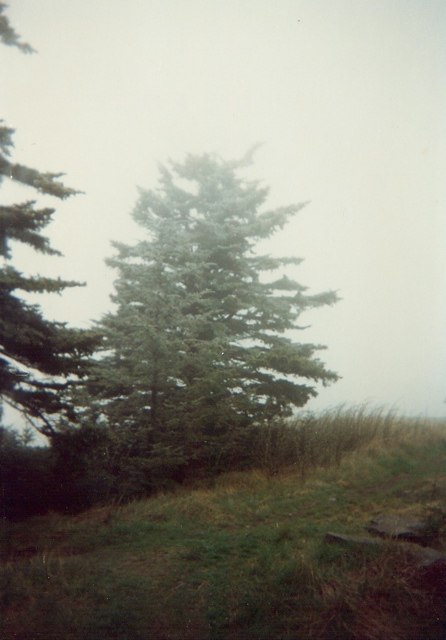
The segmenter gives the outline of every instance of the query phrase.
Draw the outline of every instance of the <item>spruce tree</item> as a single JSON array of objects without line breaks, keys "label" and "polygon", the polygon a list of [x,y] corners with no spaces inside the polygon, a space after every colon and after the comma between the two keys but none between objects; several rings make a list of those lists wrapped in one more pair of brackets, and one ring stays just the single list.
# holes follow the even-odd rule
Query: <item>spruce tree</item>
[{"label": "spruce tree", "polygon": [[[50,255],[61,255],[50,244],[49,240],[42,234],[42,230],[51,222],[54,212],[53,208],[37,208],[34,199],[15,204],[0,205],[0,256],[2,261],[0,271],[0,397],[3,402],[19,411],[44,435],[51,436],[55,433],[54,418],[64,415],[71,420],[75,418],[72,404],[63,398],[69,381],[84,376],[88,367],[88,357],[99,343],[97,332],[68,328],[65,323],[51,322],[45,319],[39,307],[24,300],[22,295],[28,293],[61,292],[65,287],[79,286],[76,282],[37,276],[26,276],[13,267],[11,262],[14,243],[26,244],[39,252]],[[67,187],[58,179],[64,174],[44,173],[11,161],[12,137],[14,130],[0,122],[0,184],[5,178],[40,192],[63,200],[77,192]],[[3,13],[6,5],[0,2],[0,39],[4,44],[17,47],[24,52],[34,52],[30,45],[21,42]]]},{"label": "spruce tree", "polygon": [[242,168],[253,160],[251,153],[239,161],[225,161],[216,155],[188,156],[184,162],[161,167],[159,189],[142,190],[132,216],[145,234],[134,246],[114,242],[118,254],[107,262],[118,274],[112,299],[117,308],[102,319],[99,326],[105,334],[105,352],[95,375],[89,380],[91,397],[97,398],[96,411],[122,439],[123,446],[129,454],[156,461],[191,464],[195,460],[217,461],[237,453],[240,439],[246,429],[266,427],[279,418],[290,416],[294,408],[303,406],[316,392],[314,383],[328,384],[338,378],[314,355],[322,346],[292,341],[288,333],[299,328],[300,314],[311,308],[334,303],[338,299],[333,291],[309,296],[305,287],[286,275],[287,266],[300,264],[300,258],[283,258],[257,254],[255,249],[258,242],[269,238],[302,208],[303,204],[262,211],[269,190],[241,176]]},{"label": "spruce tree", "polygon": [[20,37],[11,26],[7,17],[4,12],[8,5],[4,2],[0,2],[0,41],[7,46],[14,46],[25,53],[33,53],[36,51],[27,43],[21,42]]}]

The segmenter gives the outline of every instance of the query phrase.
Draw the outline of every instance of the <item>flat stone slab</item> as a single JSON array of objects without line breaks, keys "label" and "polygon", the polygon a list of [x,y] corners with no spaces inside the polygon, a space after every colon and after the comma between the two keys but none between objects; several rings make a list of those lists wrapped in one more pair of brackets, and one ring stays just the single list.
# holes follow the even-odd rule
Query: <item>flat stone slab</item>
[{"label": "flat stone slab", "polygon": [[[441,572],[446,576],[446,554],[429,547],[424,547],[411,543],[398,541],[396,548],[401,548],[408,552],[414,562],[414,566],[419,569],[428,568],[436,565]],[[325,542],[332,544],[383,547],[388,547],[389,544],[395,544],[387,540],[368,537],[350,536],[332,532],[328,532],[325,536]]]},{"label": "flat stone slab", "polygon": [[373,546],[385,546],[386,542],[384,540],[373,538],[368,537],[352,536],[340,534],[332,532],[327,532],[324,539],[325,542],[330,544],[347,545],[355,545],[362,546],[360,545]]},{"label": "flat stone slab", "polygon": [[366,530],[371,536],[365,537],[345,535],[328,531],[325,537],[325,543],[348,546],[367,547],[371,546],[404,551],[408,562],[413,568],[412,579],[418,584],[431,592],[446,598],[446,552],[440,551],[430,546],[438,541],[434,536],[430,535],[423,520],[412,516],[401,514],[382,514],[371,520]]},{"label": "flat stone slab", "polygon": [[432,538],[426,533],[426,525],[422,520],[415,517],[402,514],[383,514],[371,520],[367,530],[370,534],[386,538],[390,538],[403,540],[420,544],[427,545],[432,542]]}]

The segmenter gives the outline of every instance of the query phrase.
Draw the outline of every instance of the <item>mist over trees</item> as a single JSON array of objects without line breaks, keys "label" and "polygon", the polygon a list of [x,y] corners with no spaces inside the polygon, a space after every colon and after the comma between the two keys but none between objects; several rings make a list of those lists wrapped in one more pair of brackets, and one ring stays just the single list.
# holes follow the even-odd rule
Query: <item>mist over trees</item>
[{"label": "mist over trees", "polygon": [[[76,282],[38,276],[25,276],[11,265],[14,243],[22,243],[41,253],[49,255],[60,255],[41,232],[51,221],[55,210],[51,208],[36,208],[36,200],[26,200],[20,203],[0,205],[0,254],[2,261],[0,272],[0,395],[3,402],[22,413],[43,435],[50,436],[56,431],[54,425],[62,414],[71,420],[75,418],[72,406],[64,397],[63,393],[68,384],[68,378],[80,378],[86,373],[89,358],[98,344],[98,336],[94,331],[71,329],[64,324],[46,320],[37,305],[29,304],[22,297],[28,293],[59,293],[67,287],[79,286]],[[44,173],[11,161],[14,130],[0,122],[0,183],[6,179],[33,189],[39,193],[64,199],[76,193],[74,189],[66,187],[59,179],[62,174]],[[26,53],[34,52],[30,45],[22,43],[3,14],[6,5],[0,2],[0,39],[5,45],[14,46]]]},{"label": "mist over trees", "polygon": [[132,246],[114,242],[118,254],[106,262],[118,272],[113,300],[117,307],[97,324],[104,336],[104,354],[88,381],[90,414],[112,431],[116,440],[121,442],[120,453],[149,474],[156,470],[186,470],[191,467],[224,468],[247,456],[256,432],[292,415],[294,408],[303,406],[316,393],[315,383],[330,384],[338,378],[315,355],[322,346],[291,341],[286,332],[300,329],[299,318],[303,311],[337,301],[333,291],[309,296],[304,286],[286,276],[286,267],[301,263],[298,257],[279,258],[256,253],[256,243],[269,238],[302,208],[302,204],[262,211],[269,189],[243,178],[242,171],[253,160],[251,152],[239,161],[225,161],[216,155],[188,156],[184,162],[173,162],[160,169],[159,187],[155,190],[142,190],[132,216],[142,229],[141,241]]},{"label": "mist over trees", "polygon": [[33,53],[36,51],[27,43],[21,41],[21,37],[15,31],[10,24],[8,19],[4,12],[8,6],[5,2],[0,2],[0,39],[1,43],[10,46],[14,46],[25,53]]},{"label": "mist over trees", "polygon": [[[141,228],[141,239],[133,246],[114,241],[116,255],[106,261],[118,273],[112,300],[116,306],[89,330],[70,329],[65,323],[47,321],[38,305],[26,303],[27,293],[59,293],[80,283],[24,274],[12,266],[15,242],[25,244],[42,254],[59,255],[42,232],[53,219],[54,208],[37,208],[35,199],[0,206],[0,401],[21,412],[39,432],[48,437],[49,449],[26,447],[27,440],[4,427],[0,428],[1,506],[4,517],[19,517],[51,509],[78,510],[104,501],[132,499],[192,478],[256,466],[266,443],[270,460],[274,453],[274,439],[285,435],[293,447],[297,443],[287,419],[317,393],[315,385],[332,383],[339,378],[316,355],[324,346],[292,340],[290,332],[302,330],[300,315],[309,309],[337,302],[337,294],[331,291],[313,295],[287,274],[288,267],[299,265],[300,257],[276,257],[259,253],[257,245],[282,229],[305,204],[264,209],[269,189],[242,175],[253,160],[254,148],[239,160],[226,161],[214,154],[188,155],[184,161],[161,166],[158,188],[141,190],[132,216]],[[62,174],[46,173],[12,162],[13,129],[0,122],[0,181],[10,179],[41,194],[64,199],[77,193],[59,180]],[[0,2],[0,41],[30,54],[33,47],[21,41],[3,14],[6,5]]]}]

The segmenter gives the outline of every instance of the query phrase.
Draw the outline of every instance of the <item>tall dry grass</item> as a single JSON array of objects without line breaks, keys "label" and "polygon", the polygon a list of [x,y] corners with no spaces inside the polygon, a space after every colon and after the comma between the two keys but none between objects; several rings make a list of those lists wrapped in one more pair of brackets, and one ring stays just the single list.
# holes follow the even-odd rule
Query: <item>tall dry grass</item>
[{"label": "tall dry grass", "polygon": [[337,408],[327,410],[319,414],[308,412],[302,413],[289,422],[279,422],[259,433],[256,448],[256,457],[259,467],[272,475],[291,468],[298,472],[303,480],[315,469],[337,467],[346,454],[356,451],[361,451],[368,447],[383,448],[387,450],[404,444],[423,445],[446,438],[446,420],[438,420],[422,418],[411,418],[399,416],[392,410],[381,408],[370,408],[366,405],[347,408],[343,405]]}]

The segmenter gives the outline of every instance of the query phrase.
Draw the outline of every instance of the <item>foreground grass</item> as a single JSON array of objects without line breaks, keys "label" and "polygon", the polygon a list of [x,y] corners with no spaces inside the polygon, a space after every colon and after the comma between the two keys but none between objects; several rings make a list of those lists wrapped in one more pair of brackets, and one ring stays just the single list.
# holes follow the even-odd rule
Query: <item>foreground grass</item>
[{"label": "foreground grass", "polygon": [[[222,475],[210,486],[201,485],[119,507],[103,507],[71,517],[52,515],[2,526],[0,578],[0,639],[133,640],[265,640],[269,639],[410,640],[443,638],[445,617],[441,595],[424,590],[415,582],[409,559],[393,545],[381,550],[335,548],[322,542],[327,530],[362,535],[369,520],[378,513],[390,510],[419,516],[446,512],[446,427],[438,423],[407,421],[374,413],[374,419],[358,413],[356,423],[345,413],[312,423],[313,418],[304,418],[304,443],[308,458],[278,472],[269,458],[263,470]],[[270,455],[273,445],[280,448],[280,437],[264,451]]]}]

